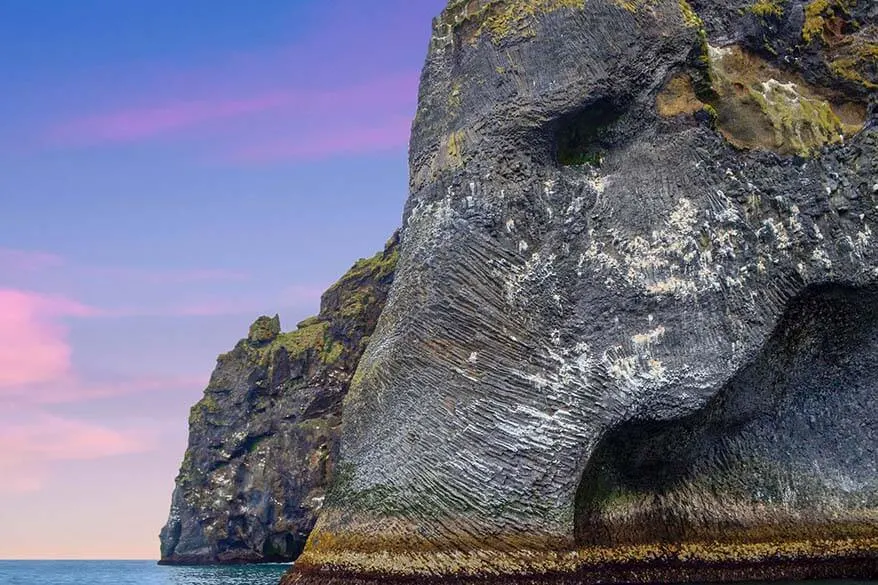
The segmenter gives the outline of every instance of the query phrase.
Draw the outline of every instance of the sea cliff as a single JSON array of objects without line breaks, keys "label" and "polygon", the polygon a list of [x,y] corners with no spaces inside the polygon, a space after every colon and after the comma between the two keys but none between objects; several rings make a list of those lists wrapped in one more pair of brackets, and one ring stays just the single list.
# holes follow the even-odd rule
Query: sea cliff
[{"label": "sea cliff", "polygon": [[434,22],[410,145],[410,195],[405,208],[401,257],[389,299],[345,398],[336,477],[308,544],[285,583],[340,583],[376,579],[516,579],[582,582],[727,580],[875,575],[878,554],[878,312],[878,224],[878,130],[876,116],[878,6],[865,0],[632,0],[454,0]]},{"label": "sea cliff", "polygon": [[878,95],[878,3],[862,0],[452,0],[434,22],[409,149],[410,189],[400,234],[378,258],[358,265],[324,296],[320,315],[284,335],[276,319],[261,317],[232,352],[221,357],[204,398],[193,410],[189,444],[161,542],[165,562],[249,562],[298,558],[283,584],[319,585],[388,582],[648,583],[878,576]]},{"label": "sea cliff", "polygon": [[294,560],[301,551],[325,499],[327,484],[333,477],[341,415],[341,403],[357,363],[374,328],[392,282],[398,253],[398,235],[393,235],[382,252],[357,262],[342,278],[322,295],[319,315],[302,321],[294,331],[282,332],[278,317],[261,316],[253,323],[246,338],[239,341],[231,351],[220,355],[202,399],[192,407],[189,422],[189,442],[176,482],[168,522],[161,532],[161,564],[188,564],[278,562]]}]

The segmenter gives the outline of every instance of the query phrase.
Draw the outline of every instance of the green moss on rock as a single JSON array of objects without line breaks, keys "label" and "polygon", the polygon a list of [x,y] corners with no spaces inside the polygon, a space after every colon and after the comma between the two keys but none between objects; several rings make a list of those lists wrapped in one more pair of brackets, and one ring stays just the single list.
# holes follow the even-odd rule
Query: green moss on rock
[{"label": "green moss on rock", "polygon": [[311,316],[297,323],[296,327],[299,329],[305,328],[316,324],[320,322],[320,318],[316,316]]},{"label": "green moss on rock", "polygon": [[280,322],[279,317],[276,313],[275,317],[261,316],[250,326],[248,340],[255,343],[263,343],[270,342],[276,338],[280,332]]},{"label": "green moss on rock", "polygon": [[703,30],[704,24],[702,20],[691,6],[687,0],[679,0],[679,5],[684,22],[688,27]]},{"label": "green moss on rock", "polygon": [[322,352],[329,324],[324,321],[319,321],[305,327],[297,329],[293,331],[280,334],[270,348],[272,352],[281,347],[285,348],[291,357],[295,357],[300,355],[309,350],[313,350],[318,354]]},{"label": "green moss on rock", "polygon": [[837,17],[842,14],[847,14],[851,6],[856,4],[856,0],[812,0],[805,6],[805,19],[802,32],[802,37],[805,42],[809,43],[817,39],[827,40],[826,34],[826,30],[831,19]]},{"label": "green moss on rock", "polygon": [[778,17],[782,16],[784,12],[784,0],[758,0],[748,8],[749,12],[761,18]]},{"label": "green moss on rock", "polygon": [[[828,60],[828,66],[833,75],[845,81],[855,83],[871,91],[878,89],[878,79],[874,72],[878,63],[878,27],[871,27],[846,37],[834,46]],[[871,77],[868,72],[871,66]]]},{"label": "green moss on rock", "polygon": [[454,30],[463,30],[465,40],[474,45],[485,33],[489,34],[493,43],[498,44],[510,38],[528,38],[534,36],[533,22],[538,15],[552,12],[563,8],[582,9],[585,0],[468,0],[450,3],[440,17],[440,22]]},{"label": "green moss on rock", "polygon": [[343,355],[344,351],[344,345],[340,342],[332,342],[325,346],[321,358],[324,364],[333,364],[339,361]]},{"label": "green moss on rock", "polygon": [[845,136],[859,131],[865,122],[865,109],[854,103],[839,103],[833,100],[831,92],[809,84],[798,76],[780,70],[759,57],[736,45],[722,48],[710,48],[711,74],[715,96],[708,101],[716,115],[716,126],[726,139],[739,148],[772,150],[781,154],[813,155],[825,146],[841,142]]},{"label": "green moss on rock", "polygon": [[785,84],[772,80],[761,83],[761,88],[750,88],[750,94],[770,121],[774,134],[776,145],[782,145],[806,157],[818,146],[840,142],[843,137],[844,130],[840,120],[827,101],[801,95],[792,84]]}]

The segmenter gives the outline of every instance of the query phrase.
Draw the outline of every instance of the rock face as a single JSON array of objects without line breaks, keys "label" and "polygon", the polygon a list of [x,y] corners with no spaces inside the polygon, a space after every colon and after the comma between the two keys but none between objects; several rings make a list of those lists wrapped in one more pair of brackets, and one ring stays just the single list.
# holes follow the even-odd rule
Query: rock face
[{"label": "rock face", "polygon": [[190,411],[189,442],[176,483],[168,522],[161,532],[161,563],[187,564],[291,561],[300,553],[322,505],[337,450],[341,403],[356,365],[375,326],[391,284],[398,255],[398,238],[395,234],[381,254],[358,262],[322,296],[319,315],[302,321],[294,332],[282,333],[278,317],[260,317],[233,350],[220,356],[203,397]]},{"label": "rock face", "polygon": [[468,0],[457,0],[435,20],[410,147],[411,193],[404,212],[403,249],[393,289],[346,397],[336,480],[311,537],[287,583],[323,583],[368,578],[533,575],[585,581],[670,581],[875,574],[878,569],[878,226],[878,61],[878,5],[868,0]]}]

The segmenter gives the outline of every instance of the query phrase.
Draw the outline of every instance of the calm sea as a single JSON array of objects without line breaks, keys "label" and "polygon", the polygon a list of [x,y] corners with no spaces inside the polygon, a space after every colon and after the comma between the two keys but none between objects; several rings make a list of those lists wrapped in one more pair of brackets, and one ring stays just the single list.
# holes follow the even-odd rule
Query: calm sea
[{"label": "calm sea", "polygon": [[158,566],[155,561],[0,561],[0,585],[277,585],[288,565],[278,564],[237,566],[197,567],[176,567]]},{"label": "calm sea", "polygon": [[[278,564],[239,566],[200,567],[175,567],[159,566],[153,561],[0,561],[0,585],[276,585],[289,565]],[[806,585],[876,585],[877,581],[809,581]],[[803,585],[784,582],[775,582],[755,585]]]}]

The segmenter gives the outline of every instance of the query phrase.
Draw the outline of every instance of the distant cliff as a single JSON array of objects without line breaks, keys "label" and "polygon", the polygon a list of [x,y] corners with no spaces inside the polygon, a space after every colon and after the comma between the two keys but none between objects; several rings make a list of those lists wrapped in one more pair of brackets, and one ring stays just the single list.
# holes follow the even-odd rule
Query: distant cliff
[{"label": "distant cliff", "polygon": [[302,321],[294,331],[282,332],[278,317],[259,317],[251,327],[247,338],[240,340],[231,352],[220,355],[203,397],[190,411],[189,442],[176,482],[168,522],[161,532],[161,563],[186,564],[290,561],[300,553],[324,500],[326,488],[334,472],[342,402],[354,370],[374,328],[394,277],[399,240],[395,234],[381,253],[356,263],[342,278],[322,295],[319,315]]},{"label": "distant cliff", "polygon": [[285,582],[311,585],[471,578],[480,582],[667,582],[878,575],[878,62],[878,2],[866,0],[453,0],[434,23],[409,150],[411,190],[405,209],[401,257],[392,291],[346,398],[336,478],[307,546]]}]

